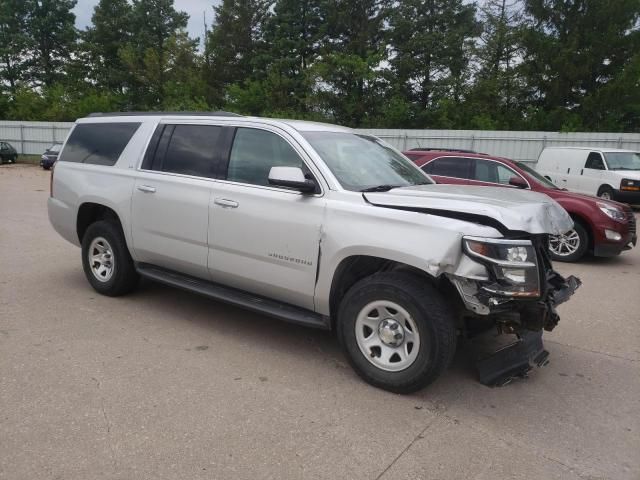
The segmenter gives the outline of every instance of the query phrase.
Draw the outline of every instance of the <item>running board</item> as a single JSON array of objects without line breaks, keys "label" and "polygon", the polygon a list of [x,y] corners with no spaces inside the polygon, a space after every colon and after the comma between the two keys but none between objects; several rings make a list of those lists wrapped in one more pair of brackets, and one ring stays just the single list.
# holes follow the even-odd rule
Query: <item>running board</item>
[{"label": "running board", "polygon": [[138,263],[136,269],[140,275],[149,279],[198,294],[288,322],[326,330],[330,330],[330,323],[329,318],[312,311],[245,292],[168,270],[148,264]]}]

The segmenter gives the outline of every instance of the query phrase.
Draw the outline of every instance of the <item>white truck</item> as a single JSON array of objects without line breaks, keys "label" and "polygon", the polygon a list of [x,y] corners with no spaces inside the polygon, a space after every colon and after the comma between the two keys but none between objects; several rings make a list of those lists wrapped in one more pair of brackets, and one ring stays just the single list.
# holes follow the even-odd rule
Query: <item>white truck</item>
[{"label": "white truck", "polygon": [[553,270],[547,251],[548,235],[563,233],[573,226],[568,214],[550,197],[527,191],[497,188],[438,185],[400,153],[377,138],[337,126],[307,122],[246,117],[220,112],[209,114],[95,114],[77,121],[64,145],[52,175],[48,214],[55,231],[82,249],[82,264],[89,283],[101,294],[113,296],[129,293],[142,276],[291,322],[324,329],[334,329],[354,370],[369,383],[396,392],[412,392],[430,383],[445,370],[455,353],[457,337],[491,326],[518,338],[513,347],[483,361],[479,372],[484,383],[502,383],[547,359],[541,342],[542,329],[552,330],[559,319],[554,307],[567,299],[580,284],[575,277],[564,278]]}]

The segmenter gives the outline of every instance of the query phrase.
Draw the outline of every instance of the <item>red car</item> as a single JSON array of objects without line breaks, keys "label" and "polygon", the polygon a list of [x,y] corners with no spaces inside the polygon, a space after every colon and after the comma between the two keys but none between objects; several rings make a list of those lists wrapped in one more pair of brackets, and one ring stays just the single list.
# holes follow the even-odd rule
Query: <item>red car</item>
[{"label": "red car", "polygon": [[557,187],[526,164],[505,158],[467,151],[425,149],[402,152],[418,165],[438,183],[457,184],[480,186],[502,186],[508,188],[521,188],[543,193],[554,199],[571,215],[575,224],[573,229],[563,235],[550,238],[550,255],[556,260],[570,262],[577,261],[589,251],[596,256],[614,256],[634,246],[637,242],[636,221],[632,210],[628,205],[572,192]]}]

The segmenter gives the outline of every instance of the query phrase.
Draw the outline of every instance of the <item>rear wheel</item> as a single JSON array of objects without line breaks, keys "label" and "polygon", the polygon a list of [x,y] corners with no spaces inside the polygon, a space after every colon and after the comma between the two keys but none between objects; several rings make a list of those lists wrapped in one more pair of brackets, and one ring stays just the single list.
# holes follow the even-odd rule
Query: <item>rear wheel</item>
[{"label": "rear wheel", "polygon": [[585,255],[588,248],[589,240],[588,234],[585,228],[580,224],[576,222],[573,228],[564,234],[550,237],[549,242],[549,250],[553,260],[565,262],[574,262],[579,260]]},{"label": "rear wheel", "polygon": [[96,291],[106,296],[119,296],[130,292],[136,287],[138,280],[138,275],[134,267],[133,261],[129,253],[121,227],[113,222],[101,220],[92,224],[87,228],[82,241],[82,259],[84,272],[89,282]]},{"label": "rear wheel", "polygon": [[452,360],[456,345],[456,333],[454,315],[441,295],[433,286],[411,274],[395,272],[377,273],[362,280],[349,290],[341,302],[338,317],[338,333],[340,341],[350,363],[359,376],[372,385],[398,393],[409,393],[419,390],[432,382],[442,374]]}]

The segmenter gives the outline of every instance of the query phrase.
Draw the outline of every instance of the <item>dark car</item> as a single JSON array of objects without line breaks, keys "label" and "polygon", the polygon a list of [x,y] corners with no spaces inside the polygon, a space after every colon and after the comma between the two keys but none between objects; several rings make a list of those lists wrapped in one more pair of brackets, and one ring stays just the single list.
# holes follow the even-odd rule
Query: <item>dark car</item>
[{"label": "dark car", "polygon": [[44,170],[49,170],[57,160],[59,154],[62,146],[62,144],[54,144],[47,149],[41,157],[40,164]]},{"label": "dark car", "polygon": [[0,140],[0,163],[15,163],[17,159],[18,155],[16,149],[8,143]]},{"label": "dark car", "polygon": [[579,260],[589,251],[596,256],[614,256],[635,246],[637,240],[635,215],[628,205],[587,195],[571,192],[557,187],[547,179],[525,164],[505,158],[476,153],[432,150],[424,151],[414,150],[403,152],[438,183],[484,186],[500,186],[508,188],[522,188],[546,194],[558,202],[570,215],[574,221],[574,228],[565,234],[550,238],[550,253],[554,260],[573,262]]}]

